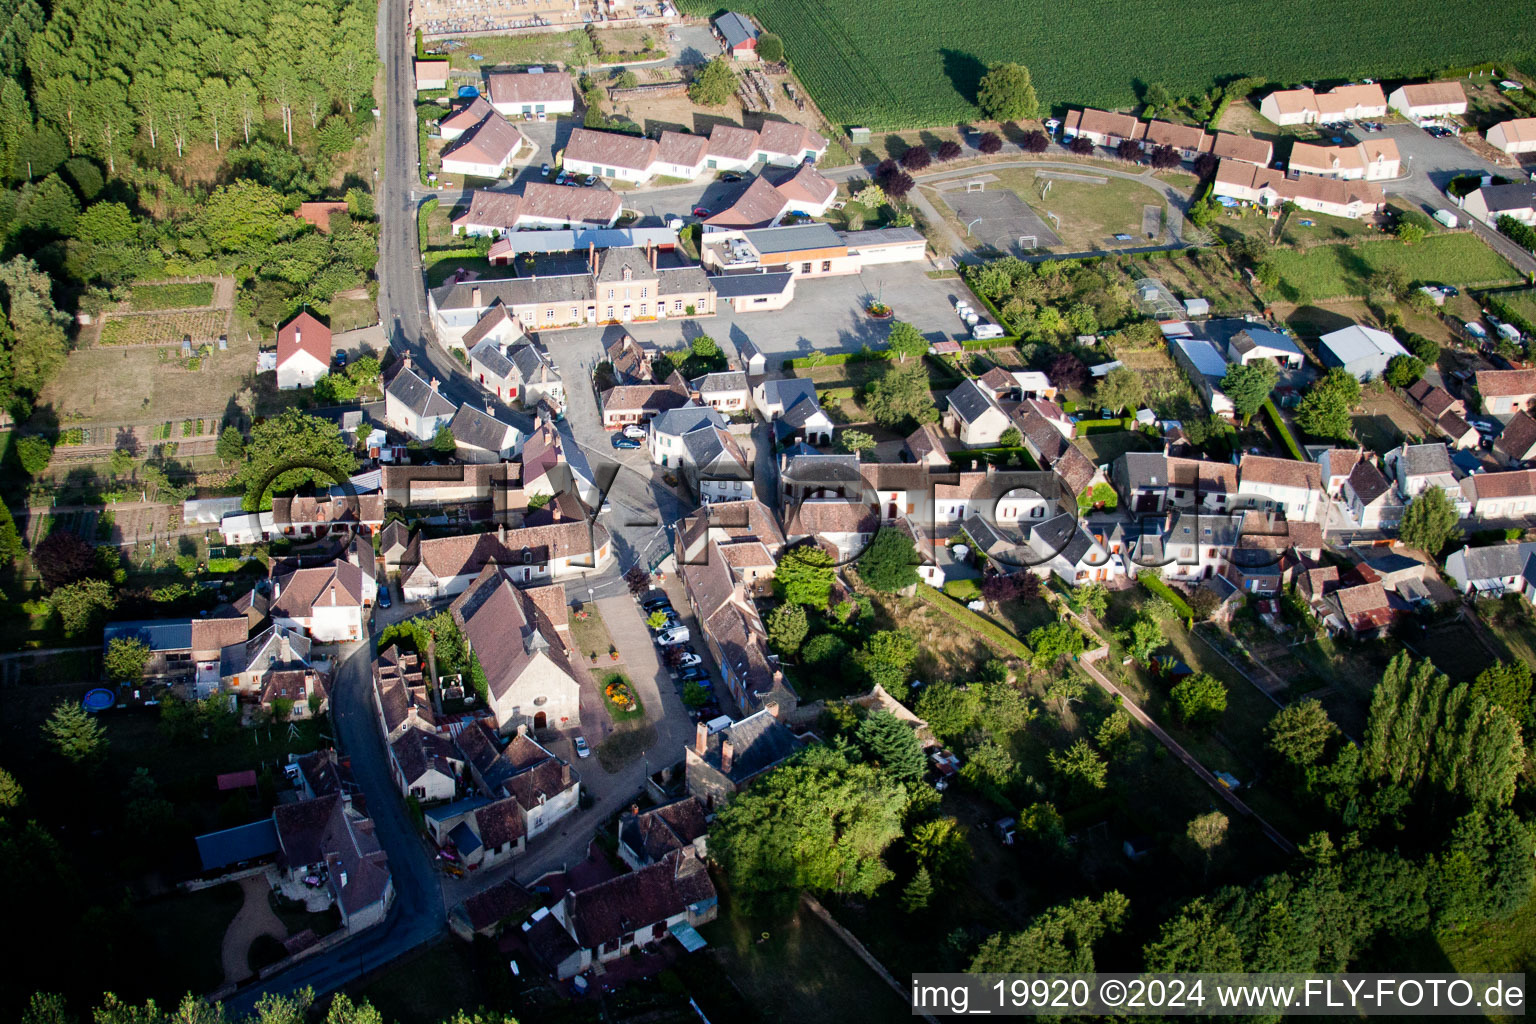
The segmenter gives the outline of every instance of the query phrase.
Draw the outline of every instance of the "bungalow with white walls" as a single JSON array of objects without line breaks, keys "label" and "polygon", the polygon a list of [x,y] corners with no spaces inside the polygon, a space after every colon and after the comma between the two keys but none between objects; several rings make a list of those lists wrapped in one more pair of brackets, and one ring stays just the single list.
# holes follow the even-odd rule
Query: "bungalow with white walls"
[{"label": "bungalow with white walls", "polygon": [[1462,115],[1467,112],[1468,104],[1464,89],[1458,80],[1443,81],[1405,85],[1393,91],[1388,98],[1388,106],[1410,120],[1420,121],[1427,119]]},{"label": "bungalow with white walls", "polygon": [[494,72],[487,76],[487,86],[490,96],[490,102],[498,114],[508,117],[530,118],[542,114],[553,115],[574,113],[575,91],[571,76],[567,71]]}]

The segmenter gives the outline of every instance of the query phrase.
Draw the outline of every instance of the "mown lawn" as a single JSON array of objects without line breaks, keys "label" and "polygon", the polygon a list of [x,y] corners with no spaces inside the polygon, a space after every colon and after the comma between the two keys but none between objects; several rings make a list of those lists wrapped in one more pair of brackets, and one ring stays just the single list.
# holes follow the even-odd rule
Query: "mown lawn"
[{"label": "mown lawn", "polygon": [[1473,234],[1459,233],[1432,236],[1409,247],[1393,240],[1321,246],[1305,251],[1275,251],[1268,257],[1280,273],[1282,295],[1289,301],[1301,303],[1366,294],[1368,277],[1381,269],[1400,268],[1412,282],[1435,282],[1463,286],[1518,281],[1517,271]]}]

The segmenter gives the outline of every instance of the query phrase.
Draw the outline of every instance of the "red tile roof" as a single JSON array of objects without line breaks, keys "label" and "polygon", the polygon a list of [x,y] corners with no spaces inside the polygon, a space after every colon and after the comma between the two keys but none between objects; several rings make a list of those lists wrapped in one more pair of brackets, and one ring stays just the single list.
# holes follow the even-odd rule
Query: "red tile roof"
[{"label": "red tile roof", "polygon": [[279,328],[277,339],[277,362],[280,367],[300,352],[305,352],[328,367],[331,359],[332,332],[329,327],[305,310]]}]

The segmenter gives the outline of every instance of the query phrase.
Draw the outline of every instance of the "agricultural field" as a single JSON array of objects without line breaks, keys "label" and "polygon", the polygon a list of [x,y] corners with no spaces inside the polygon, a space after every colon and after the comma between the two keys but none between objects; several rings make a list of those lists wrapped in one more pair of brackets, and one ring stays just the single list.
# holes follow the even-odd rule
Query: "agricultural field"
[{"label": "agricultural field", "polygon": [[[1219,77],[1250,75],[1283,83],[1371,75],[1378,77],[1422,75],[1439,68],[1510,59],[1527,69],[1536,66],[1536,22],[1523,4],[1486,0],[1463,8],[1428,0],[1362,0],[1346,5],[1300,2],[1235,13],[1228,0],[1152,0],[1119,17],[1105,17],[1118,9],[1101,4],[1069,4],[1045,0],[972,0],[960,18],[952,8],[922,0],[896,0],[876,6],[856,0],[745,0],[734,8],[757,16],[768,30],[782,36],[790,63],[828,119],[835,125],[862,125],[878,130],[958,123],[978,117],[974,99],[978,82],[991,62],[1021,60],[1031,67],[1043,106],[1056,111],[1074,103],[1116,108],[1136,101],[1139,82],[1161,81],[1175,96],[1207,91]],[[682,0],[685,12],[709,17],[720,8],[714,1]]]},{"label": "agricultural field", "polygon": [[102,325],[98,344],[104,346],[126,346],[179,344],[188,336],[194,345],[213,341],[224,334],[229,315],[225,309],[203,312],[183,312],[155,314],[108,315]]},{"label": "agricultural field", "polygon": [[1366,294],[1369,275],[1383,269],[1400,268],[1412,282],[1434,282],[1463,286],[1508,283],[1519,279],[1516,271],[1500,256],[1471,233],[1437,234],[1409,247],[1394,240],[1319,246],[1307,251],[1274,251],[1269,258],[1281,275],[1280,292],[1286,300],[1301,303]]},{"label": "agricultural field", "polygon": [[204,308],[213,304],[215,287],[213,282],[162,283],[130,285],[130,308],[136,312],[142,312],[162,310]]}]

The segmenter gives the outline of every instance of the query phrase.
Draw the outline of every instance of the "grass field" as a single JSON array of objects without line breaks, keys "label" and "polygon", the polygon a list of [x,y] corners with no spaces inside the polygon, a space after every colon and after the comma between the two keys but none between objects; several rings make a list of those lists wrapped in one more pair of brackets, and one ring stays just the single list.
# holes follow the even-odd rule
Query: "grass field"
[{"label": "grass field", "polygon": [[[1345,6],[1308,1],[1240,11],[1230,0],[1152,0],[1134,6],[1042,0],[972,0],[959,18],[953,8],[923,0],[897,0],[873,6],[858,0],[748,0],[734,8],[757,15],[768,31],[781,35],[792,66],[833,125],[863,125],[875,130],[956,123],[976,117],[975,90],[989,63],[1018,60],[1030,65],[1043,107],[1057,109],[1073,103],[1114,108],[1134,102],[1143,82],[1161,82],[1176,96],[1208,90],[1220,76],[1256,75],[1279,83],[1359,76],[1418,76],[1439,68],[1497,59],[1536,63],[1536,21],[1521,4],[1488,0],[1461,9],[1429,0],[1361,0]],[[717,0],[683,0],[684,11],[708,16],[720,9]]]},{"label": "grass field", "polygon": [[1269,258],[1281,275],[1280,291],[1288,301],[1305,302],[1365,294],[1367,277],[1377,270],[1399,267],[1415,282],[1430,281],[1461,286],[1510,282],[1518,279],[1517,273],[1507,262],[1474,235],[1461,233],[1432,236],[1411,247],[1392,240],[1349,245],[1323,245],[1307,251],[1275,251]]},{"label": "grass field", "polygon": [[[1143,207],[1149,205],[1163,206],[1162,196],[1146,186],[1120,178],[1110,178],[1103,184],[1057,177],[1039,178],[1037,172],[1025,170],[1004,170],[995,173],[1001,184],[1013,191],[1043,217],[1049,212],[1060,218],[1058,233],[1062,239],[1062,248],[1067,251],[1098,249],[1105,246],[1110,236],[1126,232],[1144,243],[1141,233]],[[1046,180],[1052,181],[1045,201],[1039,200],[1040,190]]]}]

